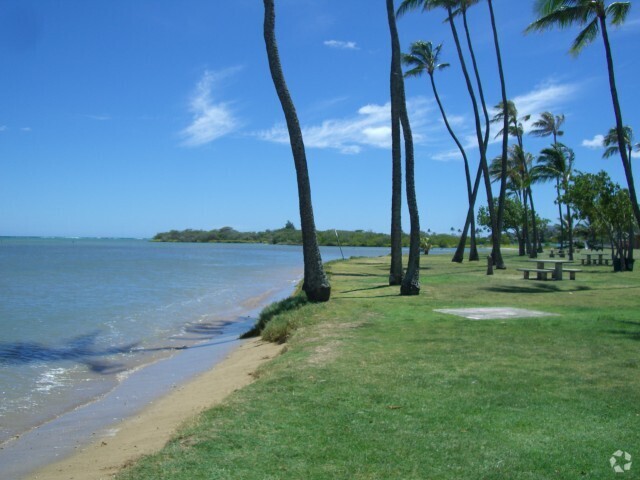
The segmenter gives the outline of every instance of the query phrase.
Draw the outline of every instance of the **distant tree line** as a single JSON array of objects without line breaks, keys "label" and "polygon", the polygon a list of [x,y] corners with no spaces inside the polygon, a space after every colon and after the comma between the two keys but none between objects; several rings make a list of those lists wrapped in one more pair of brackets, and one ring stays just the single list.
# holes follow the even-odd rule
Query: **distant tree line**
[{"label": "distant tree line", "polygon": [[[302,245],[302,238],[301,231],[296,229],[290,221],[284,228],[259,232],[240,232],[231,227],[209,230],[197,230],[193,229],[179,230],[158,233],[153,237],[152,242],[213,243],[256,243],[280,245]],[[387,234],[361,230],[350,231],[342,230],[330,230],[317,232],[318,243],[322,246],[338,246],[338,241],[344,246],[381,247],[391,247],[391,236]],[[456,246],[460,237],[454,234],[438,234],[430,232],[422,232],[422,238],[434,247],[441,248],[452,248]],[[408,234],[402,233],[402,246],[408,247],[411,242]]]}]

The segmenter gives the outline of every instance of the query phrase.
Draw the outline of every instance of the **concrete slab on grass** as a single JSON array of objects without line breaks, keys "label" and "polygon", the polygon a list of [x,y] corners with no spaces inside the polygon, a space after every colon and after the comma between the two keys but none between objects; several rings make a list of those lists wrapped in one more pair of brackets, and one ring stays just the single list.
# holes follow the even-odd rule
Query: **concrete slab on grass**
[{"label": "concrete slab on grass", "polygon": [[474,308],[452,309],[437,309],[433,311],[450,314],[466,318],[472,320],[490,320],[501,319],[524,318],[554,316],[557,314],[538,311],[506,307],[501,308]]}]

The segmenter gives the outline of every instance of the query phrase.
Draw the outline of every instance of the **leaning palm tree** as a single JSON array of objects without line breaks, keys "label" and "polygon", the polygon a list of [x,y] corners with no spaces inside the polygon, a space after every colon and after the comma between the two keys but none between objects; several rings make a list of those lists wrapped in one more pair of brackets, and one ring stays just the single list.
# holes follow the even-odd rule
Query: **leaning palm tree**
[{"label": "leaning palm tree", "polygon": [[612,100],[616,123],[618,146],[628,186],[630,198],[637,223],[640,227],[640,208],[638,204],[630,161],[624,138],[624,125],[616,86],[613,60],[607,28],[607,18],[615,26],[623,24],[631,7],[631,2],[613,2],[606,6],[604,0],[536,0],[535,9],[540,18],[528,26],[526,31],[550,29],[554,26],[565,27],[575,24],[579,24],[583,28],[573,42],[570,52],[576,55],[587,45],[595,40],[600,32],[604,43]]},{"label": "leaning palm tree", "polygon": [[[473,191],[468,159],[465,149],[453,130],[449,122],[436,87],[434,72],[450,67],[449,63],[439,63],[439,57],[442,47],[442,43],[434,48],[432,42],[417,41],[411,44],[411,50],[409,54],[403,54],[402,59],[403,63],[411,68],[405,72],[405,77],[418,77],[426,73],[429,77],[432,90],[440,111],[447,130],[454,141],[460,152],[463,159],[469,200],[471,206]],[[472,215],[471,222],[471,232],[469,261],[475,261],[479,260],[479,255],[477,249],[474,215]],[[453,261],[462,262],[463,251],[455,253]]]},{"label": "leaning palm tree", "polygon": [[405,171],[406,193],[410,219],[410,241],[408,267],[401,284],[400,295],[418,295],[420,290],[419,274],[420,268],[420,232],[419,217],[415,187],[415,173],[413,139],[408,115],[401,64],[401,52],[399,38],[396,23],[395,9],[393,0],[387,0],[386,3],[392,50],[392,58],[396,60],[392,62],[392,76],[396,77],[392,84],[391,100],[392,110],[397,108],[404,138],[405,156]]},{"label": "leaning palm tree", "polygon": [[[569,189],[569,183],[572,175],[575,156],[574,151],[559,142],[551,147],[543,149],[537,161],[537,166],[533,168],[535,177],[541,182],[556,180],[557,190],[557,203],[561,206],[562,199],[561,188],[565,195]],[[573,230],[571,222],[572,215],[569,204],[565,202],[566,216],[568,220],[569,252],[569,259],[573,261]],[[560,209],[560,222],[563,217]]]},{"label": "leaning palm tree", "polygon": [[[492,259],[498,269],[506,269],[501,251],[501,237],[498,212],[501,208],[496,208],[494,201],[486,156],[488,140],[488,119],[485,114],[485,131],[482,128],[478,104],[466,63],[456,25],[455,17],[459,10],[464,7],[460,12],[464,13],[469,6],[477,2],[474,0],[403,0],[396,14],[401,15],[410,10],[420,8],[425,11],[443,7],[447,12],[446,21],[449,23],[470,98],[474,112],[476,136],[480,153],[479,169],[482,169],[487,199],[489,214],[491,220],[492,254]],[[478,189],[474,188],[472,205],[470,205],[469,214],[475,202]],[[460,243],[465,239],[464,233]],[[468,222],[465,226],[465,234],[467,228]],[[505,160],[507,155],[502,155]],[[478,88],[481,89],[481,83]]]},{"label": "leaning palm tree", "polygon": [[303,245],[304,273],[303,289],[310,301],[329,301],[331,288],[325,273],[318,245],[311,198],[311,192],[305,151],[302,133],[293,101],[289,93],[281,66],[275,32],[275,11],[274,0],[264,0],[264,36],[271,76],[281,104],[286,120],[297,177],[300,216]]}]

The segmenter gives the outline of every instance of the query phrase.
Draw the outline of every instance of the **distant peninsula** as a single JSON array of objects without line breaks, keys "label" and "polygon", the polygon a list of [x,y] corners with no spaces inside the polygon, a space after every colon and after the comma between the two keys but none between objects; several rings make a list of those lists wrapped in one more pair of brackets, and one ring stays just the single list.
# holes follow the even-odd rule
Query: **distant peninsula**
[{"label": "distant peninsula", "polygon": [[[157,233],[151,240],[156,242],[209,243],[258,243],[280,245],[302,245],[301,231],[295,228],[292,222],[287,222],[283,228],[258,232],[240,232],[229,226],[218,229],[205,230],[188,229]],[[360,230],[351,231],[345,230],[326,230],[317,232],[318,241],[320,246],[331,246],[390,247],[390,235],[376,232]],[[455,235],[428,233],[423,233],[423,237],[428,237],[433,246],[443,248],[456,247],[459,237]],[[403,233],[403,246],[409,246],[409,236]]]}]

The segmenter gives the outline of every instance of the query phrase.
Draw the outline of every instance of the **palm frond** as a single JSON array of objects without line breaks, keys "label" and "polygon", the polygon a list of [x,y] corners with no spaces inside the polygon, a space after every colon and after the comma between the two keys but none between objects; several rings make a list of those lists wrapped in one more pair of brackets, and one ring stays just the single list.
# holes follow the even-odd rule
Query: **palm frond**
[{"label": "palm frond", "polygon": [[607,148],[606,148],[602,156],[602,158],[609,158],[618,154],[620,149],[616,146],[611,146]]},{"label": "palm frond", "polygon": [[413,77],[418,77],[422,75],[425,71],[424,65],[420,65],[406,71],[405,70],[404,77],[408,78]]},{"label": "palm frond", "polygon": [[421,7],[426,11],[426,6],[427,0],[403,0],[403,1],[398,8],[396,12],[396,17],[401,17],[406,13],[413,10],[417,9]]},{"label": "palm frond", "polygon": [[554,11],[564,6],[567,3],[563,0],[535,0],[534,5],[534,12],[539,16],[545,16]]},{"label": "palm frond", "polygon": [[[547,14],[542,16],[533,22],[525,29],[525,33],[528,33],[532,31],[542,31],[550,29],[556,26],[563,28],[570,26],[576,23],[580,24],[585,22],[585,14],[589,16],[594,14],[584,6],[568,6],[564,5],[565,2],[558,2],[563,4],[563,5]],[[557,2],[557,0],[551,0]]]},{"label": "palm frond", "polygon": [[631,2],[614,2],[609,5],[606,9],[606,15],[611,19],[611,23],[616,26],[620,25],[624,22],[631,7]]},{"label": "palm frond", "polygon": [[583,48],[595,40],[598,35],[599,31],[599,19],[596,17],[583,29],[575,39],[570,49],[570,53],[575,56],[578,55]]}]

